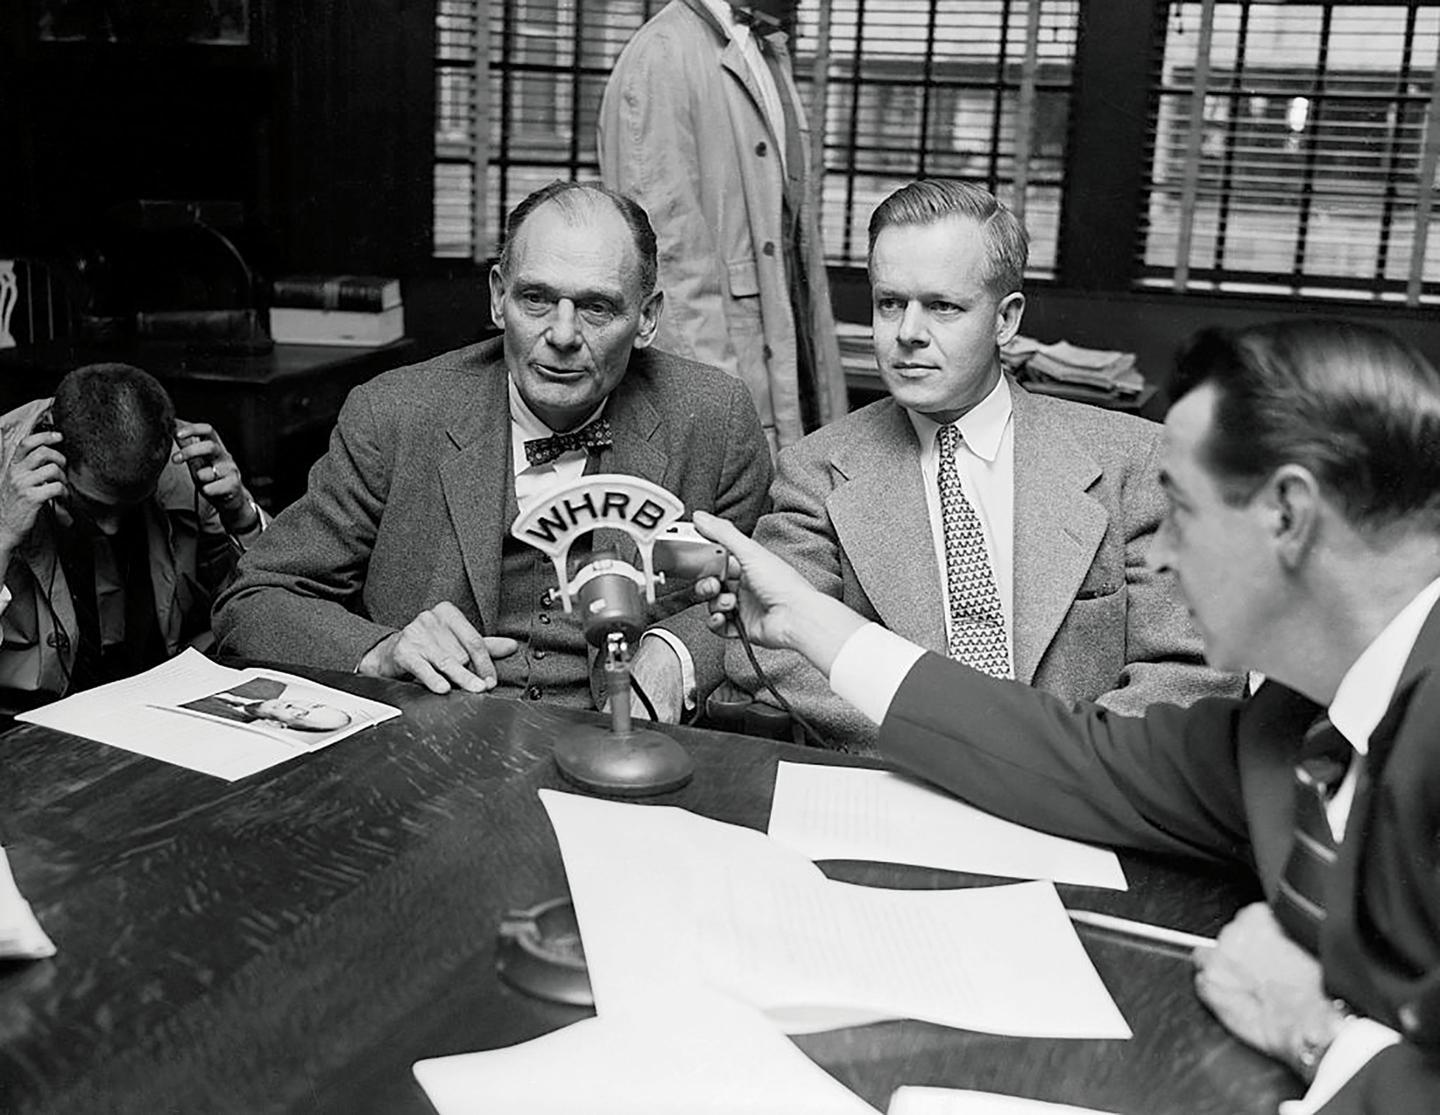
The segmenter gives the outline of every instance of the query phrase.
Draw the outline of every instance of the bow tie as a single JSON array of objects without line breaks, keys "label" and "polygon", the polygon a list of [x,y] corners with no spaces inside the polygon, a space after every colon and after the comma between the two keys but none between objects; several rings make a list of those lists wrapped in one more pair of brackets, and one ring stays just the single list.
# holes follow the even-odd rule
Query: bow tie
[{"label": "bow tie", "polygon": [[736,23],[750,27],[752,35],[762,38],[766,38],[783,30],[781,22],[773,16],[732,2],[731,10]]},{"label": "bow tie", "polygon": [[602,418],[575,431],[557,434],[553,436],[525,441],[524,448],[528,463],[533,466],[548,464],[567,452],[575,450],[596,450],[610,447],[613,443],[608,419]]}]

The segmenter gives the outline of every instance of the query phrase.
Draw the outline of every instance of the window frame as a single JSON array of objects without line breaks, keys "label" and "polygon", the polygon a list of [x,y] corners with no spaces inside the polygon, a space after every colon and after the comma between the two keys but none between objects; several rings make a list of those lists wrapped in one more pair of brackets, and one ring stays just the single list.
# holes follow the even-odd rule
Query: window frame
[{"label": "window frame", "polygon": [[[1289,302],[1295,294],[1282,290],[1213,290],[1192,286],[1186,291],[1146,280],[1142,239],[1147,213],[1152,121],[1160,92],[1157,80],[1164,53],[1169,0],[1079,0],[1079,21],[1069,93],[1069,121],[1060,186],[1060,207],[1053,276],[1027,278],[1027,286],[1112,294],[1143,299],[1193,298],[1236,305]],[[838,302],[847,302],[866,281],[861,264],[830,264]],[[569,151],[554,163],[558,175],[575,166],[594,168],[594,156],[573,128]],[[1416,309],[1399,302],[1359,296],[1333,299],[1335,309]],[[503,150],[489,165],[491,181],[481,188],[493,192],[496,171],[502,176],[513,162]],[[803,97],[809,92],[808,56],[795,59]],[[436,256],[436,265],[464,268],[468,260]],[[1395,6],[1398,0],[1354,0],[1379,6]],[[469,265],[482,266],[492,257],[478,252]],[[650,15],[659,10],[667,0],[649,0]],[[492,124],[490,131],[503,137],[507,131]],[[485,235],[484,221],[477,228],[477,239]],[[519,198],[505,197],[505,203],[512,206]],[[1130,152],[1129,157],[1116,158],[1114,152]],[[829,135],[827,146],[834,148],[836,138]],[[839,254],[828,245],[826,254]]]}]

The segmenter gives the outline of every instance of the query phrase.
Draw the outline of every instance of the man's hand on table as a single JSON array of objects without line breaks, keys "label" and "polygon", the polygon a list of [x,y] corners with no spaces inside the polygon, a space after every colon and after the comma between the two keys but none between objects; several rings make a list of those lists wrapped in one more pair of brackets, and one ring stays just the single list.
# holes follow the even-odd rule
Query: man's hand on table
[{"label": "man's hand on table", "polygon": [[1244,1042],[1286,1064],[1308,1082],[1313,1075],[1317,1055],[1327,1048],[1346,1017],[1324,991],[1320,961],[1286,936],[1269,907],[1263,902],[1243,907],[1218,936],[1214,947],[1195,950],[1195,985],[1200,998],[1230,1032]]},{"label": "man's hand on table", "polygon": [[483,636],[451,602],[443,601],[420,613],[401,630],[393,633],[366,652],[358,667],[359,674],[390,678],[412,678],[436,693],[448,693],[455,687],[475,694],[493,689],[497,680],[493,660],[516,652],[517,644],[514,639]]}]

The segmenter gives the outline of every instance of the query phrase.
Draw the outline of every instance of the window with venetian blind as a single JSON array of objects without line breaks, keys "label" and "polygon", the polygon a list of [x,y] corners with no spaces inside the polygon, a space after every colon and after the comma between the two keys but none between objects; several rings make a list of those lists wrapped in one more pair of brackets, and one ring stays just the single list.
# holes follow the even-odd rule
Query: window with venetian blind
[{"label": "window with venetian blind", "polygon": [[1031,274],[1054,275],[1079,7],[1077,0],[832,0],[821,21],[818,3],[802,4],[794,65],[803,96],[825,111],[811,110],[811,126],[823,135],[822,235],[830,262],[863,266],[866,259],[868,217],[876,204],[895,189],[916,177],[956,177],[981,183],[1021,212],[1032,235]]},{"label": "window with venetian blind", "polygon": [[1432,235],[1440,132],[1440,3],[1171,3],[1156,77],[1148,191],[1138,259],[1141,284],[1183,290],[1255,292],[1418,303],[1440,300],[1440,236]]},{"label": "window with venetian blind", "polygon": [[[1054,274],[1079,0],[801,0],[794,44],[794,67],[826,170],[819,191],[826,255],[833,264],[864,264],[868,216],[877,200],[917,175],[948,175],[981,182],[1024,211],[1033,236],[1032,273]],[[551,179],[595,176],[595,118],[607,75],[622,46],[663,0],[438,0],[435,255],[483,260],[496,252],[503,215],[527,193]]]}]

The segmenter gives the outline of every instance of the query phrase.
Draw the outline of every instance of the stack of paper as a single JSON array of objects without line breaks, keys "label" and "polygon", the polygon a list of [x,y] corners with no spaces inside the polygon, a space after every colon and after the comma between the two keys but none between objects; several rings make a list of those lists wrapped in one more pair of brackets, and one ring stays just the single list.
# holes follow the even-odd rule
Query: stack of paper
[{"label": "stack of paper", "polygon": [[5,851],[0,847],[0,958],[39,959],[54,956],[57,950],[36,919],[29,904],[21,894],[14,880]]},{"label": "stack of paper", "polygon": [[259,669],[236,670],[217,665],[193,649],[143,674],[85,691],[21,715],[17,719],[63,731],[231,781],[329,745],[374,724],[400,715],[400,709],[276,671]]},{"label": "stack of paper", "polygon": [[929,786],[888,771],[811,764],[781,762],[778,767],[768,832],[773,840],[814,860],[839,859],[909,864],[1013,878],[1037,879],[1123,890],[1127,884],[1118,857],[1111,850],[1041,833],[985,813]]},{"label": "stack of paper", "polygon": [[1017,334],[1001,347],[1000,355],[1002,366],[1005,370],[1015,375],[1021,374],[1041,345],[1037,339]]},{"label": "stack of paper", "polygon": [[887,1115],[1106,1115],[1092,1109],[991,1093],[930,1087],[905,1086],[896,1090],[887,1109]]},{"label": "stack of paper", "polygon": [[1027,373],[1038,379],[1095,388],[1119,395],[1136,395],[1144,388],[1145,383],[1137,368],[1135,354],[1126,352],[1087,349],[1062,340],[1053,344],[1040,344],[1026,363]]},{"label": "stack of paper", "polygon": [[440,1115],[489,1115],[494,1112],[525,1112],[529,1115],[640,1115],[685,1112],[699,1115],[744,1112],[748,1115],[875,1115],[875,1110],[811,1061],[755,1009],[713,991],[692,987],[658,990],[652,998],[636,1000],[537,1039],[508,1048],[421,1061],[414,1066],[414,1074]]},{"label": "stack of paper", "polygon": [[891,891],[830,881],[807,859],[759,832],[713,821],[672,807],[618,803],[542,789],[540,795],[558,837],[583,941],[598,1017],[511,1048],[418,1062],[414,1074],[441,1115],[478,1115],[483,1111],[634,1113],[730,1111],[856,1115],[873,1110],[799,1053],[781,1034],[905,1017],[1000,1034],[1100,1038],[1126,1038],[1131,1034],[1080,944],[1049,882],[949,891]]},{"label": "stack of paper", "polygon": [[1098,977],[1050,883],[946,891],[886,890],[830,881],[810,861],[755,831],[702,818],[676,808],[608,802],[546,790],[540,792],[560,843],[599,1013],[652,997],[656,989],[698,985],[718,989],[762,1010],[790,1033],[824,1029],[887,1018],[911,1018],[998,1034],[1058,1037],[1129,1037],[1129,1028]]}]

